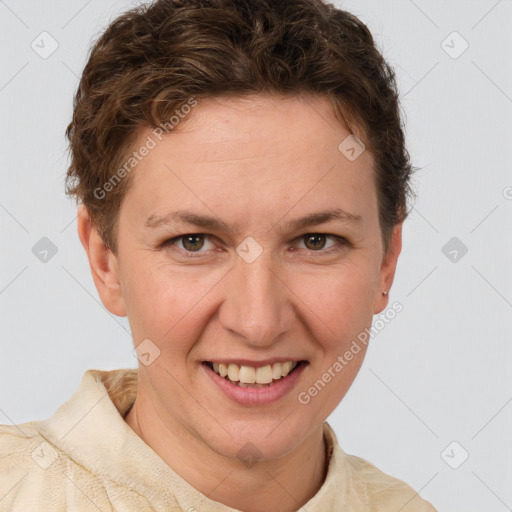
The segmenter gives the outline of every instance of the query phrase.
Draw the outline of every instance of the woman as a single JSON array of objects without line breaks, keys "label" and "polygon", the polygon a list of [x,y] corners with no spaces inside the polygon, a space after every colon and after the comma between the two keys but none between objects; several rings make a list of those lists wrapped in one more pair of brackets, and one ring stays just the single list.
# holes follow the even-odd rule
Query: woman
[{"label": "woman", "polygon": [[263,0],[162,0],[131,10],[113,22],[94,45],[75,98],[73,118],[67,130],[71,153],[67,192],[79,201],[78,230],[101,301],[112,314],[128,317],[140,368],[85,372],[78,392],[49,419],[0,429],[0,510],[267,511],[430,511],[434,508],[405,483],[381,472],[369,462],[344,453],[326,419],[346,394],[363,362],[373,315],[386,309],[401,246],[402,224],[406,217],[411,167],[404,143],[393,71],[379,53],[367,28],[355,17],[319,0],[298,0],[270,3]]}]

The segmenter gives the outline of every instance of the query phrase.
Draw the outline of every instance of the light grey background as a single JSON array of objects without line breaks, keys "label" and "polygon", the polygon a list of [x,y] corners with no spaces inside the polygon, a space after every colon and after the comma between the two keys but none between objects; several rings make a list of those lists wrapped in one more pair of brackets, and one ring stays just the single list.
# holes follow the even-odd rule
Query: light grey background
[{"label": "light grey background", "polygon": [[[330,420],[344,450],[369,460],[384,471],[408,482],[440,510],[501,512],[512,509],[512,408],[511,349],[512,305],[512,175],[509,156],[512,143],[512,72],[509,59],[512,48],[512,1],[351,0],[336,3],[357,15],[369,26],[386,58],[396,67],[401,91],[409,148],[414,164],[422,168],[414,180],[418,198],[404,229],[404,245],[390,302],[399,301],[405,309],[375,337],[357,380]],[[127,320],[112,316],[100,303],[76,229],[75,206],[63,193],[67,158],[64,131],[72,113],[72,99],[92,41],[117,14],[141,2],[93,0],[0,0],[0,107],[1,153],[0,224],[2,236],[0,287],[1,334],[0,381],[0,423],[17,423],[46,418],[75,391],[84,372],[89,368],[108,369],[137,366]],[[30,47],[33,41],[40,46],[43,30],[58,42],[57,50],[44,60]],[[58,250],[45,264],[31,250],[42,237],[48,237]],[[459,238],[456,246],[441,250],[452,237]],[[467,450],[469,457],[458,469],[451,469],[461,461]],[[469,250],[462,257],[460,242]],[[43,48],[52,48],[47,38]]]}]

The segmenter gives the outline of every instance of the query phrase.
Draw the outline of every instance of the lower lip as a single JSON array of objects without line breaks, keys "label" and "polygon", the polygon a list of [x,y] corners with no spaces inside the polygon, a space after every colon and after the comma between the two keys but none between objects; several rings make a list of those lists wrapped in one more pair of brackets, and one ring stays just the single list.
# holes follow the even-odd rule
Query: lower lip
[{"label": "lower lip", "polygon": [[237,403],[244,405],[262,405],[272,403],[277,401],[291,391],[297,382],[308,363],[303,362],[292,372],[288,376],[281,379],[266,387],[241,387],[222,377],[213,371],[210,367],[205,364],[201,364],[201,366],[208,376],[220,389],[227,397]]}]

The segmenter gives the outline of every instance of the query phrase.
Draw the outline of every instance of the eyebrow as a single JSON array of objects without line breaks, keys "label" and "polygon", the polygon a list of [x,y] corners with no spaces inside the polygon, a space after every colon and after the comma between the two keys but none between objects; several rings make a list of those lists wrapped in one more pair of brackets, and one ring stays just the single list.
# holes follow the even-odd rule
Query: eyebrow
[{"label": "eyebrow", "polygon": [[[185,223],[211,230],[224,231],[232,234],[235,230],[223,221],[217,218],[198,214],[188,210],[179,210],[161,216],[151,215],[146,219],[145,226],[149,228],[156,228],[165,225],[171,225],[175,223]],[[353,214],[337,207],[334,209],[311,213],[305,216],[289,221],[285,223],[286,229],[295,230],[336,220],[346,223],[358,224],[362,221],[362,217],[357,214]]]}]

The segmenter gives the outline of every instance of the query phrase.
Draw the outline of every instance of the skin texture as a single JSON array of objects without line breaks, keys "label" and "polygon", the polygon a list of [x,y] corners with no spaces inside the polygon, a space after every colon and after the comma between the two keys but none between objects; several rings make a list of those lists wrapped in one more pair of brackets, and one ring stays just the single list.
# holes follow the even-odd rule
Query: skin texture
[{"label": "skin texture", "polygon": [[[136,401],[126,418],[127,423],[172,469],[209,498],[248,512],[296,510],[314,496],[324,481],[327,465],[322,432],[323,422],[343,398],[360,369],[366,350],[362,349],[326,387],[305,406],[297,400],[299,392],[307,390],[344,353],[360,332],[371,326],[372,316],[385,309],[393,279],[401,244],[402,224],[395,226],[389,250],[384,254],[378,216],[377,198],[372,155],[366,150],[352,163],[337,148],[350,133],[337,121],[328,98],[316,96],[280,97],[256,95],[243,99],[221,98],[204,100],[135,167],[133,182],[120,208],[117,257],[104,245],[83,207],[79,211],[78,229],[101,300],[110,313],[128,317],[136,347],[148,337],[161,353],[149,366],[139,363],[139,388]],[[226,398],[207,376],[201,362],[221,358],[257,361],[272,358],[309,361],[295,388],[276,403],[254,406],[239,405]],[[148,228],[144,224],[150,215],[161,215],[183,208],[224,220],[233,230],[204,229],[187,223]],[[336,220],[291,231],[286,223],[303,215],[338,207],[362,218],[358,223]],[[264,252],[250,264],[235,251],[246,237],[254,237]],[[245,464],[238,452],[249,442],[258,448],[261,457],[252,467]],[[165,247],[159,247],[168,239],[193,233],[207,234],[187,245],[182,238]],[[347,239],[347,244],[329,236],[309,244],[307,233],[335,235]],[[151,132],[150,128],[140,131],[141,146]]]}]

